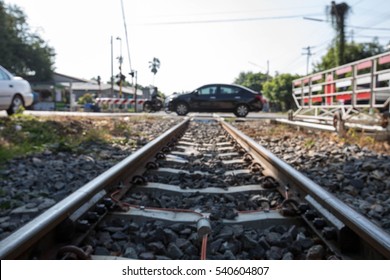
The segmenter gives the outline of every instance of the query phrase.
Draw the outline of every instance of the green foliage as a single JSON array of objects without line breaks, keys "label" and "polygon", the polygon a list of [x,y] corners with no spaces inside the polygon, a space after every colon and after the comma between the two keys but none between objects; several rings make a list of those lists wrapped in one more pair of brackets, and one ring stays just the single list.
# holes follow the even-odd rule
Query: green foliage
[{"label": "green foliage", "polygon": [[89,93],[87,93],[85,94],[78,99],[78,104],[82,105],[85,104],[90,103],[94,103],[94,99],[93,94]]},{"label": "green foliage", "polygon": [[294,108],[295,104],[292,97],[292,81],[300,76],[296,75],[286,74],[280,74],[273,78],[262,73],[245,72],[241,72],[238,78],[235,79],[234,83],[245,86],[252,89],[256,91],[262,92],[265,97],[276,107],[280,108],[281,110],[286,111]]},{"label": "green foliage", "polygon": [[316,143],[314,139],[310,138],[308,139],[304,142],[304,143],[305,148],[307,149],[311,149],[315,144]]},{"label": "green foliage", "polygon": [[130,136],[132,131],[131,126],[130,127],[127,123],[120,121],[114,121],[112,133],[112,135],[117,136],[122,136],[122,135],[126,137]]},{"label": "green foliage", "polygon": [[0,1],[0,64],[15,74],[26,78],[32,81],[42,81],[50,79],[53,69],[55,52],[52,48],[48,46],[46,42],[38,35],[31,31],[28,25],[26,16],[21,9],[14,5],[5,5],[3,1],[1,0]]},{"label": "green foliage", "polygon": [[92,142],[100,142],[105,143],[110,140],[109,134],[105,129],[85,128],[83,132],[69,125],[63,125],[60,121],[42,120],[32,116],[15,114],[8,118],[0,118],[0,164],[16,156],[25,155],[34,152],[40,152],[49,149],[58,152],[62,151],[71,152],[77,152],[82,143]]},{"label": "green foliage", "polygon": [[108,133],[106,130],[102,129],[90,129],[83,133],[83,142],[87,142],[102,143],[106,141],[106,136]]},{"label": "green foliage", "polygon": [[0,125],[1,129],[0,134],[0,162],[4,161],[13,157],[13,155],[22,155],[29,152],[42,150],[47,143],[58,141],[58,133],[49,128],[51,126],[47,123],[41,123],[34,118],[16,114],[7,119],[1,120]]},{"label": "green foliage", "polygon": [[275,103],[280,104],[282,111],[286,111],[290,109],[295,109],[295,104],[292,97],[292,81],[298,78],[298,75],[285,74],[281,74],[271,79],[273,80],[268,81],[263,84],[263,94],[271,103]]},{"label": "green foliage", "polygon": [[[384,47],[380,45],[376,39],[371,42],[367,43],[348,43],[345,45],[344,56],[345,63],[349,63],[376,55],[381,53],[384,51]],[[322,71],[333,68],[338,66],[336,57],[337,55],[335,47],[331,47],[328,51],[322,58],[320,62],[314,65],[314,72]]]},{"label": "green foliage", "polygon": [[268,80],[267,79],[267,74],[264,74],[260,72],[259,73],[247,72],[240,72],[239,76],[234,81],[235,84],[241,85],[249,88],[258,92],[261,92],[263,88],[263,83]]}]

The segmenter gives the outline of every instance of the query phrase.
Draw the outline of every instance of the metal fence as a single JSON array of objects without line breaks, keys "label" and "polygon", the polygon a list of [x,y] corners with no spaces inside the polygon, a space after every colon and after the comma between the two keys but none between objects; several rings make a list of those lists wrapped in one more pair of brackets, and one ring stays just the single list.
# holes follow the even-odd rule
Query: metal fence
[{"label": "metal fence", "polygon": [[297,79],[293,81],[293,97],[298,109],[289,117],[304,119],[313,119],[325,121],[334,121],[338,118],[344,121],[378,123],[378,114],[383,122],[383,118],[388,119],[390,99],[390,52],[385,53],[310,75]]}]

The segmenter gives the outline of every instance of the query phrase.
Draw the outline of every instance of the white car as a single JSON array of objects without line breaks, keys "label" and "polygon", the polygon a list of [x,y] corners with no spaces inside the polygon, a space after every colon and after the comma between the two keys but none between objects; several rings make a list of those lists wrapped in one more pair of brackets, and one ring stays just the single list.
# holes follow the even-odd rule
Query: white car
[{"label": "white car", "polygon": [[14,114],[21,106],[26,107],[33,105],[33,96],[31,87],[29,83],[25,80],[20,77],[14,76],[4,68],[0,65],[0,110],[6,110],[9,116],[10,115]]}]

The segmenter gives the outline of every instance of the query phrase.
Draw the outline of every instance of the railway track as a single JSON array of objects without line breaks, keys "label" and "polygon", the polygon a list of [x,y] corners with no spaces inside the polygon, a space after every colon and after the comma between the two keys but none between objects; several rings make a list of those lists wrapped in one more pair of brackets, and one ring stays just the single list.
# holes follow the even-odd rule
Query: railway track
[{"label": "railway track", "polygon": [[221,120],[202,118],[185,119],[185,120],[78,190],[14,233],[0,243],[0,259],[7,259],[182,259],[390,259],[390,236],[377,226],[330,194],[227,123]]}]

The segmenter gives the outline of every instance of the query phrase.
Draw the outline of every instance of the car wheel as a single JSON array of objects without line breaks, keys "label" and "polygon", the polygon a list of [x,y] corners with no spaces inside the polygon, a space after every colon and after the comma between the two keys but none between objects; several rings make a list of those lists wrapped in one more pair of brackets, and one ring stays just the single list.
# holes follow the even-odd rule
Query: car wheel
[{"label": "car wheel", "polygon": [[237,106],[234,113],[237,117],[246,117],[249,112],[249,108],[248,106],[244,104],[241,104]]},{"label": "car wheel", "polygon": [[146,103],[145,101],[143,108],[144,112],[148,112],[148,113],[152,111],[152,109],[151,102],[147,101]]},{"label": "car wheel", "polygon": [[158,100],[156,100],[155,106],[155,110],[158,111],[159,111],[163,108],[163,104],[162,101]]},{"label": "car wheel", "polygon": [[18,110],[20,108],[24,106],[24,102],[22,97],[19,95],[15,95],[9,108],[7,111],[8,115],[10,115],[15,114]]},{"label": "car wheel", "polygon": [[187,105],[184,103],[178,103],[175,110],[177,114],[183,116],[187,114],[188,112],[188,105]]}]

